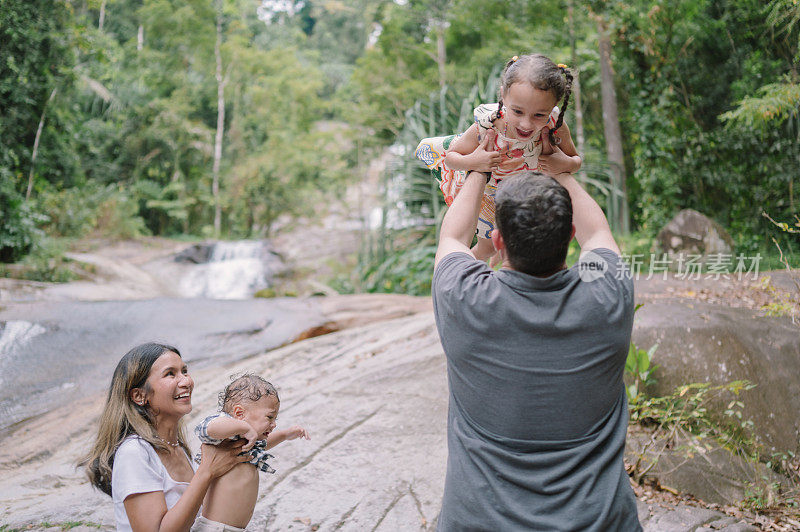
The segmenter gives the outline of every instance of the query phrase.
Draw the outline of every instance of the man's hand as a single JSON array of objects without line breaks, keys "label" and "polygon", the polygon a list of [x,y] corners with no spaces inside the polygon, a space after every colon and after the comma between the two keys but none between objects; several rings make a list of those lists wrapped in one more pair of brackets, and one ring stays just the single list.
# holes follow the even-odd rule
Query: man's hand
[{"label": "man's hand", "polygon": [[542,152],[539,156],[539,167],[543,172],[551,177],[554,177],[559,174],[570,174],[579,170],[581,166],[581,160],[578,156],[573,157],[565,153],[557,146],[553,146],[550,142],[550,128],[545,126],[542,130]]},{"label": "man's hand", "polygon": [[538,164],[542,172],[552,177],[562,173],[572,173],[576,171],[580,168],[580,159],[572,157],[566,154],[558,147],[552,145],[550,141],[549,128],[545,127],[541,130],[542,147],[542,151],[538,158]]},{"label": "man's hand", "polygon": [[563,173],[571,173],[575,171],[577,165],[573,158],[567,155],[562,151],[556,147],[553,153],[549,155],[540,155],[538,159],[539,166],[544,173],[551,176]]},{"label": "man's hand", "polygon": [[491,172],[496,170],[503,161],[506,155],[507,147],[503,147],[499,152],[493,150],[496,133],[490,129],[486,134],[475,150],[468,157],[469,170],[483,172]]}]

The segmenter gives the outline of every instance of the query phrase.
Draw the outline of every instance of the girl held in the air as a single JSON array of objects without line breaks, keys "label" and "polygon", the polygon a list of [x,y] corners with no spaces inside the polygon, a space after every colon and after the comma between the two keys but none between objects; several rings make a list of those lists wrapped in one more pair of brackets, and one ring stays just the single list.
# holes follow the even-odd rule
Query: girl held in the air
[{"label": "girl held in the air", "polygon": [[[532,170],[551,175],[576,172],[582,166],[564,118],[571,91],[573,75],[565,65],[557,65],[541,53],[512,58],[506,65],[501,76],[498,103],[479,105],[474,112],[474,122],[463,134],[423,139],[414,153],[435,173],[448,206],[463,185],[468,171],[479,171],[488,174],[477,227],[477,244],[472,250],[477,259],[485,260],[494,255],[495,251],[491,241],[491,233],[494,228],[494,193],[503,179],[522,172]],[[563,100],[560,110],[557,104]]]}]

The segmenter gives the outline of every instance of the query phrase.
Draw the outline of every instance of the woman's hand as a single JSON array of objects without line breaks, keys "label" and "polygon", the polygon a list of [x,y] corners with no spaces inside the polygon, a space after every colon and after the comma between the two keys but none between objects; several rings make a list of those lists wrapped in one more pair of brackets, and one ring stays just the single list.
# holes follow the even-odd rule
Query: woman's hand
[{"label": "woman's hand", "polygon": [[246,443],[241,449],[243,452],[251,450],[254,446],[258,438],[258,434],[256,430],[251,426],[247,432],[241,436],[246,440]]},{"label": "woman's hand", "polygon": [[243,447],[246,443],[246,439],[241,439],[234,441],[226,441],[218,445],[201,444],[201,461],[200,468],[206,468],[211,478],[217,478],[223,475],[232,469],[235,465],[249,461],[250,457],[246,455],[240,456]]}]

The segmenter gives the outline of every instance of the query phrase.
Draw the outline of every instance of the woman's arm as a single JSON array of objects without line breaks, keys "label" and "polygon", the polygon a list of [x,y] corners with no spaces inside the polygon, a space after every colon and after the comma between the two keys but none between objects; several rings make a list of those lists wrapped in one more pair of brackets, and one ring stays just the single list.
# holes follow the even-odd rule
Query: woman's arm
[{"label": "woman's arm", "polygon": [[249,461],[249,456],[237,456],[241,450],[244,440],[237,442],[227,443],[217,446],[202,444],[202,460],[189,485],[178,501],[172,508],[168,509],[163,491],[157,491],[133,494],[124,499],[124,507],[132,528],[136,532],[154,532],[165,531],[185,532],[191,528],[212,480],[226,473],[237,464]]},{"label": "woman's arm", "polygon": [[490,172],[496,169],[503,159],[503,153],[496,151],[487,151],[486,147],[480,144],[478,136],[479,128],[477,124],[473,124],[468,130],[453,142],[447,152],[444,159],[445,165],[454,170]]}]

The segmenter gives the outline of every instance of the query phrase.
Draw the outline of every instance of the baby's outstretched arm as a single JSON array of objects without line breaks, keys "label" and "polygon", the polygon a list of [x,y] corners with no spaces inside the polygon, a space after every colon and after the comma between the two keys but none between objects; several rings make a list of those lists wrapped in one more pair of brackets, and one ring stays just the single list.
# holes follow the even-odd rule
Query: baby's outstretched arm
[{"label": "baby's outstretched arm", "polygon": [[268,435],[266,449],[269,449],[284,441],[293,440],[299,438],[310,440],[310,436],[307,430],[300,426],[294,426],[287,429],[273,431]]},{"label": "baby's outstretched arm", "polygon": [[221,440],[232,439],[239,435],[248,442],[242,447],[242,451],[248,451],[253,447],[257,439],[257,432],[250,424],[243,420],[233,418],[224,416],[220,416],[210,422],[207,428],[207,432],[210,437]]},{"label": "baby's outstretched arm", "polygon": [[495,171],[503,159],[504,152],[490,151],[490,143],[494,138],[493,133],[486,134],[484,138],[479,139],[479,129],[477,124],[473,124],[467,131],[452,143],[445,156],[444,163],[453,170],[488,172]]}]

